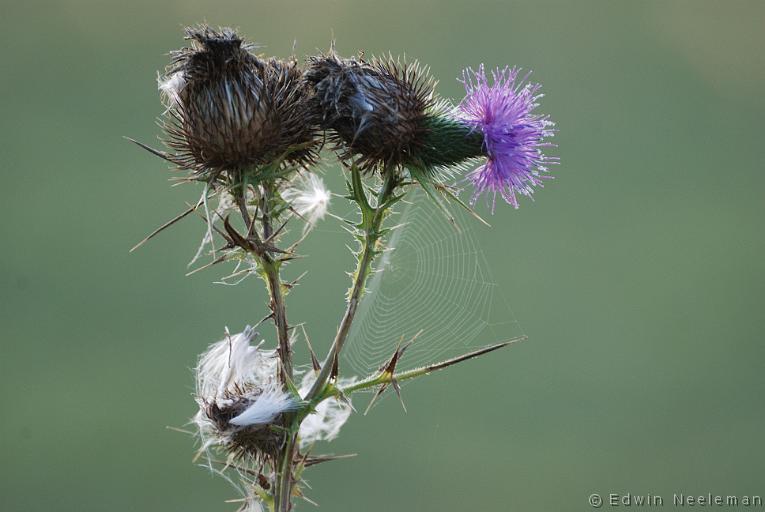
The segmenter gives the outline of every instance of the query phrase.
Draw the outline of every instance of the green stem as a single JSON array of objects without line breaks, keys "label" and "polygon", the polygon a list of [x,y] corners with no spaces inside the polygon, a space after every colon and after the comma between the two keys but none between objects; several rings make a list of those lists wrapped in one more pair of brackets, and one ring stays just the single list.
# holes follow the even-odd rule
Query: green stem
[{"label": "green stem", "polygon": [[341,351],[350,331],[375,256],[380,252],[377,245],[381,235],[380,229],[394,195],[397,180],[394,169],[385,169],[383,183],[378,193],[376,206],[372,207],[367,200],[359,170],[354,166],[351,171],[352,177],[351,185],[354,198],[360,209],[362,216],[361,229],[363,233],[362,247],[358,255],[357,267],[354,276],[353,284],[348,297],[348,303],[331,348],[313,385],[305,399],[310,401],[320,395],[328,382],[335,360]]},{"label": "green stem", "polygon": [[292,367],[291,347],[289,340],[289,329],[286,314],[286,309],[279,269],[279,263],[273,261],[269,258],[264,258],[261,264],[266,277],[271,303],[271,307],[278,340],[281,365],[282,381],[285,382],[287,378],[292,379],[293,372]]},{"label": "green stem", "polygon": [[[270,305],[278,339],[280,365],[280,380],[285,385],[292,385],[293,369],[285,302],[280,272],[282,261],[269,250],[274,233],[272,221],[274,220],[272,199],[277,192],[276,185],[273,180],[262,181],[262,194],[259,206],[262,225],[262,240],[254,228],[254,221],[247,210],[246,183],[242,186],[241,194],[236,194],[237,200],[242,218],[249,231],[248,235],[256,246],[253,256],[257,259],[265,281],[270,299]],[[278,456],[273,469],[276,474],[273,492],[273,512],[289,512],[291,508],[292,484],[292,467],[297,439],[297,427],[300,421],[288,413],[286,422],[294,426],[285,434],[283,448]]]},{"label": "green stem", "polygon": [[[397,180],[394,169],[389,169],[384,172],[384,181],[377,195],[377,202],[373,208],[368,201],[359,170],[355,167],[351,170],[352,178],[351,185],[354,199],[361,211],[362,219],[359,229],[363,232],[362,246],[358,256],[357,266],[349,296],[347,306],[331,348],[313,386],[306,397],[309,401],[325,394],[335,359],[339,354],[347,338],[375,257],[380,252],[378,244],[382,234],[381,227],[388,210],[394,201]],[[297,414],[289,418],[291,428],[285,439],[285,444],[276,464],[277,472],[274,493],[274,512],[290,512],[293,481],[293,463],[297,442],[297,430],[304,415]],[[288,340],[286,346],[288,351],[289,345]]]},{"label": "green stem", "polygon": [[[281,262],[266,250],[260,259],[261,266],[265,275],[270,298],[270,305],[277,334],[279,349],[279,357],[281,365],[280,378],[283,383],[292,382],[293,375],[292,356],[283,290],[283,286],[280,274]],[[291,508],[292,486],[293,482],[292,473],[292,465],[297,438],[297,434],[294,429],[285,434],[283,448],[276,462],[276,477],[274,491],[274,512],[289,512]],[[263,231],[263,240],[267,244],[273,234],[271,205],[272,196],[277,193],[273,181],[268,181],[263,184],[263,194],[261,208]],[[289,423],[294,421],[290,414],[286,418]]]},{"label": "green stem", "polygon": [[[289,329],[286,314],[286,310],[280,273],[280,262],[266,251],[261,257],[261,264],[266,280],[271,303],[270,304],[277,335],[281,365],[281,373],[282,383],[292,379],[293,373],[291,348],[289,338]],[[267,242],[272,235],[271,212],[271,197],[275,192],[273,182],[264,182],[263,187],[263,195],[261,209],[262,214],[263,238]]]},{"label": "green stem", "polygon": [[278,473],[277,471],[274,493],[274,512],[290,512],[291,507],[292,487],[293,480],[292,473],[292,465],[297,438],[297,433],[290,432],[286,437],[284,449],[277,463]]}]

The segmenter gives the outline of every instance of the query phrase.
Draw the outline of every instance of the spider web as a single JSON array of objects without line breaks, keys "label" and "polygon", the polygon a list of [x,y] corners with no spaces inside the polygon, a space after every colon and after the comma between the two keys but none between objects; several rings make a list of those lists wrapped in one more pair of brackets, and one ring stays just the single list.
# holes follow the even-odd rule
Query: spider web
[{"label": "spider web", "polygon": [[388,250],[380,257],[361,303],[344,351],[344,363],[359,375],[366,375],[376,371],[389,360],[399,342],[405,342],[420,333],[399,362],[396,370],[405,370],[459,355],[482,346],[507,340],[524,334],[495,280],[474,231],[487,228],[460,207],[451,208],[457,227],[449,223],[442,212],[421,191],[417,191],[401,209],[399,214],[388,221],[404,225],[392,231],[387,244]]}]

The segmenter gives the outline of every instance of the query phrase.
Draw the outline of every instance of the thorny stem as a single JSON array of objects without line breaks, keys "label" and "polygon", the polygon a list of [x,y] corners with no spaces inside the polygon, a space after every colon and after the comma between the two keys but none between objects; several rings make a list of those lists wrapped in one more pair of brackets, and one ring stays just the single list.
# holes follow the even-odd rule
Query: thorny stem
[{"label": "thorny stem", "polygon": [[270,307],[277,333],[281,365],[280,370],[280,380],[284,383],[292,379],[291,349],[289,341],[289,330],[286,315],[286,310],[280,273],[281,261],[273,256],[269,249],[269,239],[272,235],[272,227],[273,213],[271,209],[271,199],[275,191],[275,185],[273,181],[264,181],[262,185],[262,193],[259,208],[263,230],[263,237],[262,241],[254,227],[254,222],[247,208],[247,183],[242,184],[240,193],[234,195],[243,220],[248,230],[247,236],[255,249],[250,251],[257,260],[266,284],[270,299]]},{"label": "thorny stem", "polygon": [[[316,380],[305,399],[309,401],[324,393],[331,375],[335,360],[339,355],[348,336],[375,257],[380,251],[379,242],[383,234],[381,227],[389,208],[395,201],[395,190],[398,183],[394,169],[385,169],[383,182],[378,192],[375,207],[370,205],[362,182],[360,171],[354,166],[351,170],[351,190],[353,199],[358,205],[362,215],[362,220],[359,228],[361,232],[361,247],[351,289],[348,296],[348,304],[329,353]],[[292,368],[287,321],[279,276],[279,261],[274,261],[266,251],[261,263],[267,279],[279,342],[280,357],[284,374],[291,383]],[[290,512],[292,505],[293,463],[297,444],[297,428],[301,419],[299,415],[288,419],[293,425],[285,437],[284,444],[276,462],[276,476],[274,488],[274,512]],[[263,223],[263,236],[266,241],[271,235],[271,226],[269,212],[269,193],[273,191],[267,184],[263,189],[263,203],[261,207]]]},{"label": "thorny stem", "polygon": [[[375,257],[380,251],[378,243],[382,235],[381,227],[388,210],[395,198],[394,192],[397,184],[397,180],[394,169],[386,169],[384,176],[384,181],[377,195],[377,201],[374,207],[369,204],[358,169],[354,166],[351,171],[352,177],[351,184],[353,199],[358,205],[362,214],[362,221],[360,227],[363,236],[352,287],[349,293],[347,306],[331,348],[316,380],[305,399],[309,401],[323,394],[330,378],[335,359],[339,354],[347,338],[368,277]],[[302,418],[298,415],[292,418],[293,427],[285,438],[285,443],[276,464],[277,472],[274,493],[274,512],[290,512],[293,481],[293,463],[297,441],[297,428]]]},{"label": "thorny stem", "polygon": [[[271,302],[270,306],[273,314],[273,318],[277,333],[281,366],[281,373],[282,383],[292,379],[292,357],[289,339],[289,331],[284,298],[280,273],[281,262],[277,260],[269,253],[265,252],[261,258],[261,265],[266,278]],[[263,238],[267,241],[272,235],[271,197],[274,192],[273,182],[265,182],[263,186],[263,192],[261,210],[262,214]]]},{"label": "thorny stem", "polygon": [[271,308],[273,312],[275,325],[278,337],[282,376],[282,380],[285,381],[285,377],[292,379],[291,348],[289,341],[289,331],[286,315],[286,310],[282,288],[278,262],[269,262],[263,261],[263,268],[267,278],[268,284],[268,288],[271,298]]},{"label": "thorny stem", "polygon": [[372,207],[368,202],[360,176],[360,172],[355,166],[351,169],[352,179],[351,185],[354,198],[362,212],[362,223],[363,239],[352,287],[349,294],[347,306],[329,353],[324,361],[320,372],[305,399],[310,401],[318,396],[327,384],[335,361],[343,347],[348,335],[375,256],[380,252],[377,245],[381,235],[380,229],[394,195],[397,180],[394,168],[385,169],[384,180],[378,194],[376,207]]},{"label": "thorny stem", "polygon": [[[351,186],[354,200],[358,205],[362,215],[361,229],[363,233],[362,243],[352,287],[348,297],[348,304],[329,353],[316,380],[305,399],[310,400],[322,394],[330,377],[335,359],[340,352],[350,331],[353,320],[375,257],[380,252],[377,246],[382,234],[380,229],[394,197],[394,192],[397,183],[394,169],[386,170],[383,183],[377,195],[377,204],[373,207],[369,204],[361,179],[360,171],[354,166],[351,171],[352,179]],[[277,473],[274,494],[274,512],[290,512],[292,495],[292,469],[297,441],[296,427],[286,437],[284,446],[276,464]],[[301,417],[291,418],[297,426]],[[286,347],[289,351],[289,339]]]},{"label": "thorny stem", "polygon": [[[270,299],[270,305],[279,343],[280,377],[282,383],[292,382],[292,358],[285,304],[280,273],[281,261],[276,258],[267,250],[257,255],[262,271],[265,276]],[[277,459],[275,468],[276,478],[274,489],[274,510],[280,512],[289,512],[291,508],[292,484],[292,464],[297,438],[297,433],[291,431],[285,435],[283,448]],[[263,182],[263,190],[260,207],[263,230],[263,240],[267,243],[273,234],[272,226],[273,214],[271,210],[272,205],[271,200],[275,192],[273,181]],[[243,211],[244,220],[248,222],[246,207]],[[253,233],[256,238],[258,233]]]},{"label": "thorny stem", "polygon": [[286,436],[284,447],[277,462],[277,470],[274,493],[274,512],[289,512],[291,508],[292,486],[293,482],[292,471],[292,465],[297,439],[297,433],[291,432]]},{"label": "thorny stem", "polygon": [[433,372],[441,370],[460,362],[468,360],[507,346],[525,340],[527,336],[519,336],[497,344],[487,346],[448,360],[418,368],[398,373],[393,373],[389,371],[384,371],[379,374],[360,381],[341,389],[334,390],[334,394],[345,395],[349,395],[355,392],[377,387],[395,382],[401,382],[429,374]]}]

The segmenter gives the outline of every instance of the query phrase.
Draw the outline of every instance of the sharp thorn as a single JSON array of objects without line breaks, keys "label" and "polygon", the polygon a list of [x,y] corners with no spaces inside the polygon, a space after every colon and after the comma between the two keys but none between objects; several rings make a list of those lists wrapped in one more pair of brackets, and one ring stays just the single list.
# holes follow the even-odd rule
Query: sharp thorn
[{"label": "sharp thorn", "polygon": [[317,357],[314,351],[309,338],[303,324],[299,324],[302,330],[311,357],[311,361],[313,369],[318,372],[321,370],[321,366]]},{"label": "sharp thorn", "polygon": [[333,365],[330,374],[330,380],[332,381],[336,380],[339,373],[339,358],[336,354],[333,360]]},{"label": "sharp thorn", "polygon": [[197,205],[189,206],[189,208],[172,219],[166,222],[152,232],[130,249],[129,253],[131,253],[143,245],[161,232],[173,225],[177,222],[181,220],[197,209],[201,204],[202,204],[201,201],[196,204]]},{"label": "sharp thorn", "polygon": [[175,159],[175,157],[166,152],[159,150],[153,148],[143,143],[129,137],[125,136],[124,138],[129,141],[137,145],[148,152],[180,167],[185,167],[179,162]]},{"label": "sharp thorn", "polygon": [[524,335],[499,343],[485,347],[476,350],[448,360],[426,366],[425,369],[429,372],[440,370],[458,363],[464,361],[480,356],[499,349],[518,342],[525,341],[528,337]]},{"label": "sharp thorn", "polygon": [[398,383],[394,378],[391,382],[391,384],[395,392],[398,397],[403,409],[405,413],[407,413],[407,409],[402,397],[400,387]]},{"label": "sharp thorn", "polygon": [[186,278],[203,270],[213,266],[226,260],[227,256],[223,254],[211,262],[206,264],[191,271],[185,274]]},{"label": "sharp thorn", "polygon": [[353,453],[352,454],[334,455],[320,455],[308,457],[306,458],[304,463],[305,467],[309,467],[313,465],[331,461],[352,458],[357,456],[357,454]]},{"label": "sharp thorn", "polygon": [[370,401],[363,414],[365,416],[368,414],[372,407],[387,387],[387,383],[382,385],[381,386],[379,390],[378,390]]}]

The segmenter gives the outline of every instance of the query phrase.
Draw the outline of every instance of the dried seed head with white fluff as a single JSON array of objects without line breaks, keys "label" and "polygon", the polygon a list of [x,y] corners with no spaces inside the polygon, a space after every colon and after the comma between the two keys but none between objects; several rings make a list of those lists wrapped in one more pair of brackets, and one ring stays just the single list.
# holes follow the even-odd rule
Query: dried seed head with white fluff
[{"label": "dried seed head with white fluff", "polygon": [[282,436],[280,426],[282,414],[295,409],[299,403],[282,386],[277,376],[278,358],[276,350],[265,350],[251,344],[257,333],[248,325],[241,334],[231,335],[211,345],[200,358],[196,371],[196,398],[199,409],[193,420],[198,429],[203,451],[216,446],[222,447],[232,457],[250,456],[256,459],[268,459],[274,455],[281,441]]},{"label": "dried seed head with white fluff", "polygon": [[320,220],[324,217],[328,209],[331,197],[330,191],[326,188],[322,179],[317,175],[313,173],[296,177],[281,193],[282,197],[290,206],[306,223],[305,230],[309,230]]},{"label": "dried seed head with white fluff", "polygon": [[[350,400],[346,401],[336,398],[329,398],[318,404],[313,412],[307,416],[300,425],[299,434],[300,447],[305,448],[319,441],[331,441],[337,437],[341,428],[348,419],[353,409]],[[307,395],[316,378],[316,372],[309,372],[303,377],[299,390],[301,396]],[[336,386],[341,388],[353,384],[357,378],[338,379]]]}]

